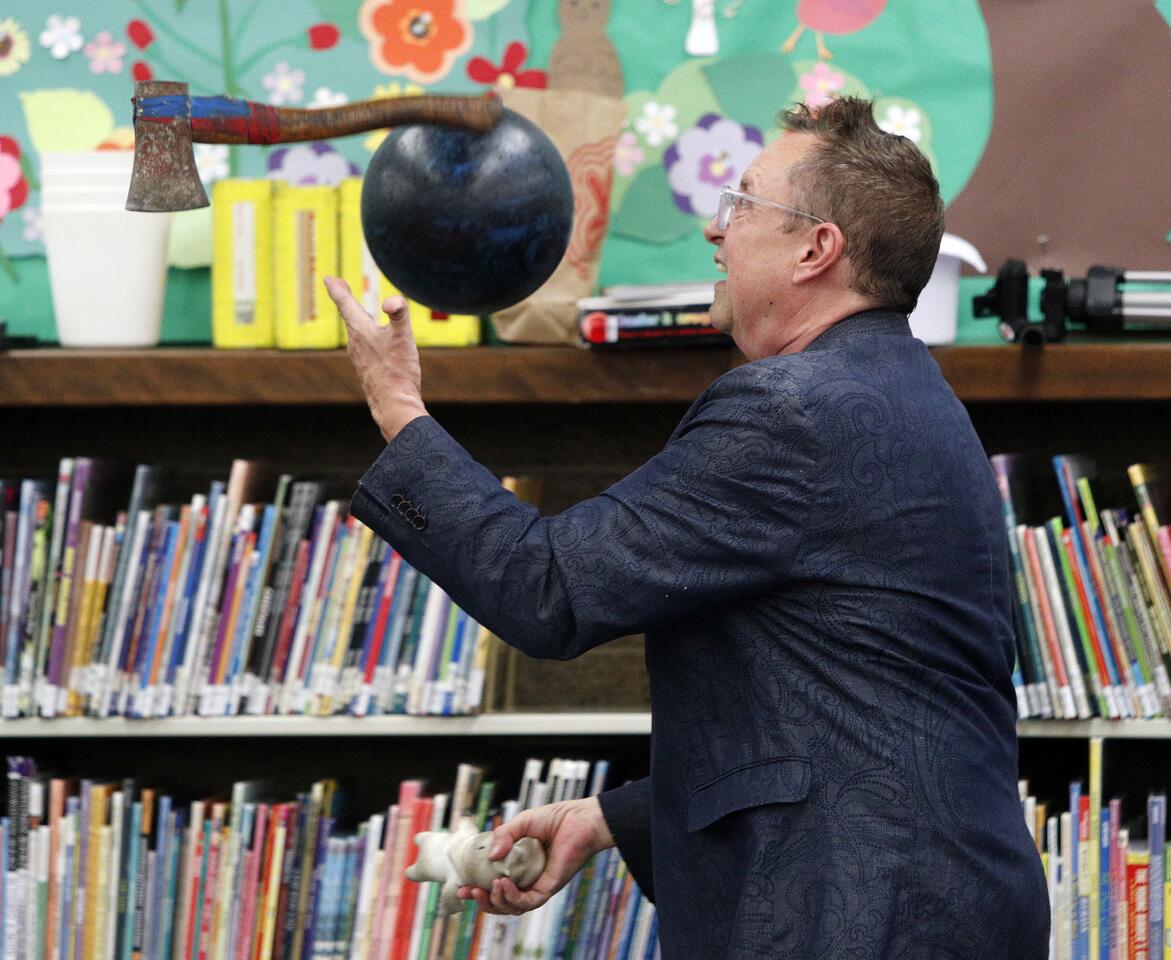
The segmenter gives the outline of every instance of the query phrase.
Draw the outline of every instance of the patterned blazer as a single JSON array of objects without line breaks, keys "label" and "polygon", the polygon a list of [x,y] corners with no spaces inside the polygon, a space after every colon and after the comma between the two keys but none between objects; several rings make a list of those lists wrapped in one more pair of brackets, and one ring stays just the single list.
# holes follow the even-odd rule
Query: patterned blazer
[{"label": "patterned blazer", "polygon": [[635,878],[657,905],[663,958],[913,960],[1042,960],[1047,954],[1049,918],[1045,878],[1018,803],[1008,552],[994,477],[966,413],[902,314],[874,310],[843,319],[802,352],[750,362],[720,377],[696,401],[660,454],[596,497],[550,518],[514,498],[430,418],[417,418],[394,439],[359,483],[352,510],[479,621],[530,656],[567,659],[617,636],[645,631],[653,717],[651,777],[602,795],[603,810]]}]

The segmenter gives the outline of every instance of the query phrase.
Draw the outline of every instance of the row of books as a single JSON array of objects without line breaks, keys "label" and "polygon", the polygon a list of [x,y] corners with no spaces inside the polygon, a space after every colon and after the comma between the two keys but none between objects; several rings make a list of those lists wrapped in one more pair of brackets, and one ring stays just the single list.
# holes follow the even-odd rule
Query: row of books
[{"label": "row of books", "polygon": [[[385,298],[399,293],[378,269],[365,243],[360,216],[361,177],[350,177],[336,185],[296,185],[270,179],[224,178],[213,183],[211,196],[213,243],[212,280],[212,340],[217,348],[331,349],[344,345],[345,327],[321,280],[326,275],[342,276],[371,315],[385,320],[378,307]],[[478,316],[448,315],[411,301],[408,308],[416,341],[423,346],[466,346],[480,343],[482,326]]]},{"label": "row of books", "polygon": [[466,714],[480,710],[490,636],[445,594],[352,516],[345,501],[324,498],[321,482],[275,475],[260,461],[236,460],[228,477],[182,503],[162,502],[164,473],[157,467],[79,457],[61,459],[57,481],[27,479],[4,487],[0,515],[0,712],[4,716],[131,716],[271,714]]},{"label": "row of books", "polygon": [[424,780],[404,780],[392,805],[343,831],[345,798],[334,781],[320,781],[291,801],[274,803],[263,781],[235,782],[228,799],[197,799],[184,809],[169,795],[128,780],[113,783],[40,777],[31,759],[8,759],[6,814],[0,824],[0,960],[537,960],[654,960],[658,952],[654,908],[641,894],[615,849],[596,855],[565,889],[539,909],[517,918],[487,915],[469,900],[451,917],[438,910],[439,883],[416,884],[403,876],[418,854],[416,833],[455,829],[466,816],[479,829],[491,829],[526,807],[602,789],[607,763],[576,760],[528,761],[518,796],[494,808],[495,783],[484,780],[482,768],[460,763],[452,791],[429,795]]},{"label": "row of books", "polygon": [[1090,740],[1088,785],[1079,780],[1069,784],[1068,809],[1061,812],[1030,794],[1027,780],[1020,783],[1022,809],[1045,866],[1051,911],[1050,960],[1165,960],[1171,956],[1171,877],[1166,830],[1167,798],[1163,792],[1148,795],[1145,811],[1126,810],[1120,797],[1104,798],[1102,783],[1102,739]]},{"label": "row of books", "polygon": [[1156,466],[1139,463],[1128,467],[1129,490],[1139,507],[1099,508],[1096,465],[1086,456],[1053,456],[1047,481],[1038,475],[1038,461],[1026,455],[996,455],[991,458],[1001,493],[1012,563],[1017,663],[1014,678],[1020,716],[1065,719],[1106,718],[1145,718],[1171,715],[1171,484]]}]

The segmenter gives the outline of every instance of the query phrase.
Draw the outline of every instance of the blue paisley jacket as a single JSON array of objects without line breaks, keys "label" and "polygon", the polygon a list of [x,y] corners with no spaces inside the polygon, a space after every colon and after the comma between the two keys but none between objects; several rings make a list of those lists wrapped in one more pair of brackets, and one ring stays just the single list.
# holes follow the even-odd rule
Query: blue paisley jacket
[{"label": "blue paisley jacket", "polygon": [[632,873],[657,906],[663,959],[1044,960],[1050,920],[1044,875],[1019,806],[1008,553],[994,477],[966,412],[902,314],[873,310],[842,320],[802,352],[750,362],[720,377],[697,399],[659,455],[603,493],[551,518],[514,498],[430,417],[419,417],[398,434],[358,484],[351,509],[480,622],[530,656],[567,659],[618,636],[645,631],[653,726],[650,778],[602,794],[603,811]]}]

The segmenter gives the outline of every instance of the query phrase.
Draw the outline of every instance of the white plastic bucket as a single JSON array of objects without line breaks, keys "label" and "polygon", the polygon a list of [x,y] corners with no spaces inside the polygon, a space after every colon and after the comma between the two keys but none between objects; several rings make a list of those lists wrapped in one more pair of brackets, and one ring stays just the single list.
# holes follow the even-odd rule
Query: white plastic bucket
[{"label": "white plastic bucket", "polygon": [[133,162],[133,150],[105,150],[103,151],[65,152],[44,151],[39,154],[41,172],[51,174],[62,172],[85,172],[124,171],[129,175]]},{"label": "white plastic bucket", "polygon": [[939,255],[930,280],[920,295],[917,306],[909,318],[912,333],[929,346],[955,342],[957,329],[958,295],[960,266],[961,261],[985,273],[985,263],[974,246],[961,238],[945,233],[942,238]]},{"label": "white plastic bucket", "polygon": [[64,347],[140,347],[156,345],[159,340],[166,283],[170,214],[129,212],[113,202],[72,204],[46,196],[42,209],[42,223],[58,339]]}]

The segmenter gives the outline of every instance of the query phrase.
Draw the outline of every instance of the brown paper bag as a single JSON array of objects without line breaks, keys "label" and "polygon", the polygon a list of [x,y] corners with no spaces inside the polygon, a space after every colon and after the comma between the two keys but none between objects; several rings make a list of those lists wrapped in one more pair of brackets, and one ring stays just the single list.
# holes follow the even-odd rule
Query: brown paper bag
[{"label": "brown paper bag", "polygon": [[577,324],[577,300],[593,293],[609,218],[609,203],[613,174],[613,154],[626,110],[624,100],[575,90],[515,88],[502,94],[504,105],[536,123],[556,145],[566,163],[572,183],[575,207],[573,228],[565,256],[545,284],[524,301],[490,316],[499,339],[520,343],[579,343]]}]

